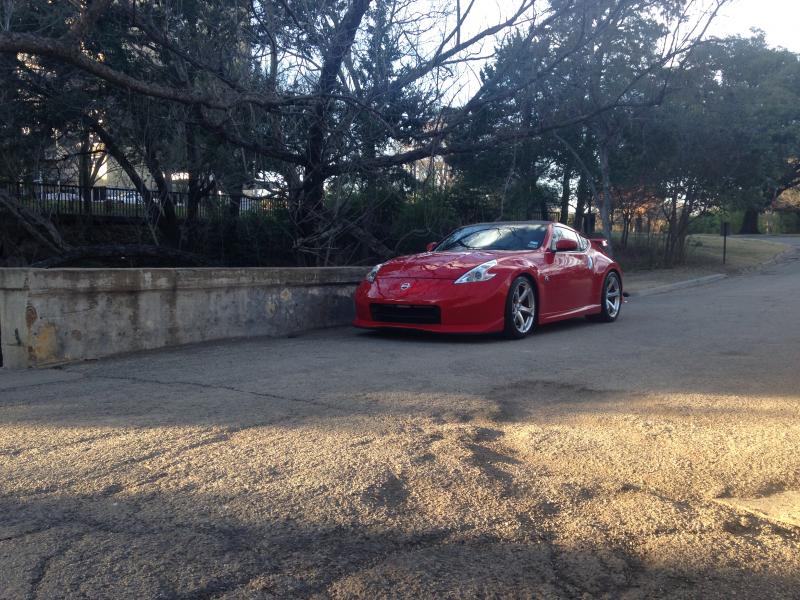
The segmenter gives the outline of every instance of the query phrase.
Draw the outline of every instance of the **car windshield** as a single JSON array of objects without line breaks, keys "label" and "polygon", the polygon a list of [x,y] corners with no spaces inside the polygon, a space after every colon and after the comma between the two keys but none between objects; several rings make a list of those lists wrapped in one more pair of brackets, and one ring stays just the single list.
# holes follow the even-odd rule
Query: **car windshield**
[{"label": "car windshield", "polygon": [[436,246],[435,251],[470,250],[498,250],[515,251],[534,250],[541,247],[547,228],[547,224],[493,225],[489,224],[469,226],[457,230]]}]

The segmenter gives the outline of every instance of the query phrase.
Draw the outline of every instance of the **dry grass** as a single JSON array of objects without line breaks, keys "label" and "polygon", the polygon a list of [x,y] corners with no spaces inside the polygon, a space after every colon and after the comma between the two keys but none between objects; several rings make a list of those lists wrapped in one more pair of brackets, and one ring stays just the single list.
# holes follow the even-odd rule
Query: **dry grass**
[{"label": "dry grass", "polygon": [[722,262],[722,237],[713,235],[694,235],[689,238],[686,263],[670,268],[660,268],[660,256],[652,257],[653,249],[641,244],[632,243],[627,249],[620,249],[617,256],[625,272],[625,284],[627,289],[634,293],[648,289],[718,273],[733,275],[756,268],[775,260],[788,250],[790,246],[765,239],[728,238],[728,249],[725,266]]},{"label": "dry grass", "polygon": [[726,264],[722,265],[723,243],[722,236],[705,234],[691,235],[688,241],[686,266],[692,268],[709,269],[714,268],[721,272],[734,272],[749,269],[773,260],[788,249],[787,245],[765,239],[759,239],[735,237],[729,237],[727,243]]},{"label": "dry grass", "polygon": [[[728,237],[726,263],[722,265],[723,245],[723,237],[707,234],[697,234],[688,237],[685,263],[670,268],[685,269],[706,273],[731,273],[751,268],[772,260],[787,250],[787,245],[767,239],[756,239],[736,237]],[[632,236],[629,239],[627,248],[621,248],[618,242],[614,254],[626,272],[644,271],[664,269],[663,254],[663,241],[661,236]]]}]

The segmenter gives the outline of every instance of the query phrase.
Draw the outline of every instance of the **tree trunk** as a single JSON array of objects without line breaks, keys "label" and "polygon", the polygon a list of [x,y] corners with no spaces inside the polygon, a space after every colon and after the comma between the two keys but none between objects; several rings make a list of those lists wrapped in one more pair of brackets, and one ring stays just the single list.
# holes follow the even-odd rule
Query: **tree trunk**
[{"label": "tree trunk", "polygon": [[597,198],[597,203],[601,204],[595,180],[595,176],[588,163],[589,159],[593,154],[592,145],[593,141],[590,130],[586,130],[582,134],[581,152],[576,150],[562,138],[559,138],[571,153],[580,169],[580,175],[577,192],[577,202],[574,228],[589,234],[594,231],[594,222],[592,213],[592,199]]},{"label": "tree trunk", "polygon": [[344,57],[351,47],[361,22],[369,7],[370,0],[353,0],[343,18],[337,25],[323,60],[316,91],[319,97],[311,109],[309,128],[306,147],[306,166],[304,170],[303,187],[297,198],[295,209],[295,224],[300,238],[310,238],[328,225],[320,217],[326,212],[323,204],[324,198],[324,185],[328,175],[325,172],[325,142],[328,131],[330,101],[328,96],[335,87]]},{"label": "tree trunk", "polygon": [[194,251],[197,241],[197,228],[200,204],[203,196],[200,179],[200,168],[199,151],[197,146],[195,126],[187,121],[185,125],[185,137],[188,168],[188,181],[186,201],[186,217],[184,225],[184,238],[181,245]]},{"label": "tree trunk", "polygon": [[104,129],[98,121],[90,121],[91,126],[104,146],[107,153],[114,158],[126,174],[135,188],[142,198],[144,205],[145,217],[153,232],[154,242],[159,244],[153,228],[157,227],[162,234],[168,236],[170,232],[165,228],[165,221],[161,219],[161,210],[136,169],[108,131]]},{"label": "tree trunk", "polygon": [[668,219],[668,229],[665,237],[664,256],[665,265],[669,267],[673,265],[675,260],[675,255],[676,237],[678,225],[677,212],[677,206],[679,191],[676,185],[672,193],[670,200]]},{"label": "tree trunk", "polygon": [[613,246],[611,237],[612,227],[611,215],[612,205],[609,160],[608,138],[600,135],[599,140],[598,149],[601,175],[602,181],[602,189],[601,200],[599,208],[604,231],[609,246],[607,246],[609,255],[613,256]]},{"label": "tree trunk", "polygon": [[621,240],[620,245],[623,248],[627,248],[629,235],[632,221],[632,215],[623,215],[623,228]]},{"label": "tree trunk", "polygon": [[569,202],[571,193],[571,189],[570,185],[572,173],[572,169],[570,164],[567,161],[564,166],[564,170],[562,178],[562,188],[560,212],[560,222],[563,224],[567,224],[568,220],[569,206]]},{"label": "tree trunk", "polygon": [[79,179],[80,195],[82,199],[83,207],[83,211],[85,215],[92,215],[92,199],[90,157],[91,147],[89,130],[85,129],[82,135],[80,150],[79,171]]},{"label": "tree trunk", "polygon": [[584,231],[584,218],[587,202],[591,197],[591,191],[589,187],[587,179],[588,175],[584,172],[581,172],[578,183],[576,195],[576,210],[574,223],[573,225],[576,230],[580,231]]},{"label": "tree trunk", "polygon": [[758,234],[760,233],[758,225],[759,213],[757,209],[750,207],[745,212],[741,228],[739,234]]},{"label": "tree trunk", "polygon": [[229,196],[228,212],[228,216],[232,218],[236,218],[240,215],[241,207],[241,203],[243,192],[241,187],[237,187]]},{"label": "tree trunk", "polygon": [[225,208],[225,212],[222,216],[222,238],[223,258],[227,264],[231,264],[233,258],[238,260],[237,254],[240,254],[239,233],[239,228],[240,222],[238,218],[240,212],[241,202],[244,186],[241,180],[228,190],[229,196],[229,203]]},{"label": "tree trunk", "polygon": [[200,190],[200,185],[198,173],[198,153],[196,143],[194,125],[186,123],[186,147],[188,167],[188,190],[186,212],[187,226],[191,229],[197,221],[201,197]]},{"label": "tree trunk", "polygon": [[[375,172],[370,171],[365,174],[364,196],[363,201],[367,204],[363,207],[364,213],[360,223],[364,230],[372,235],[375,233],[376,219],[376,215],[379,193],[385,193],[386,190],[379,190],[380,186]],[[376,143],[371,135],[367,135],[363,145],[363,155],[370,160],[374,159],[376,152]],[[360,250],[360,257],[364,260],[371,258],[371,251],[365,240],[359,240]],[[336,204],[334,208],[334,214],[338,214],[340,209],[340,203],[339,194],[337,191],[336,200]],[[330,253],[330,244],[328,250]]]},{"label": "tree trunk", "polygon": [[155,150],[150,144],[146,143],[144,155],[145,163],[156,184],[161,212],[161,219],[159,222],[159,227],[164,234],[165,238],[169,245],[175,247],[179,246],[180,240],[180,231],[173,202],[171,197],[168,183],[161,169]]},{"label": "tree trunk", "polygon": [[678,229],[676,235],[676,242],[675,255],[678,263],[683,263],[685,259],[686,241],[688,235],[690,220],[697,198],[697,193],[695,189],[691,189],[687,192],[678,221]]},{"label": "tree trunk", "polygon": [[550,215],[549,214],[549,209],[546,198],[544,196],[540,199],[539,206],[540,220],[549,220]]}]

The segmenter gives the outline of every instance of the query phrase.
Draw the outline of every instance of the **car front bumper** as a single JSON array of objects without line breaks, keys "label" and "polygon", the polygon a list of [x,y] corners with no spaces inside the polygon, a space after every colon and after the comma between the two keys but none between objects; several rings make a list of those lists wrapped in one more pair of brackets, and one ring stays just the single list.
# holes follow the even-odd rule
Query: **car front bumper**
[{"label": "car front bumper", "polygon": [[[379,278],[373,284],[363,280],[355,293],[356,317],[354,326],[364,328],[402,328],[447,333],[488,333],[502,331],[504,327],[504,316],[508,285],[504,278],[498,277],[485,281],[465,284],[456,284],[450,279]],[[400,315],[395,321],[392,315]],[[436,309],[439,313],[434,320]]]}]

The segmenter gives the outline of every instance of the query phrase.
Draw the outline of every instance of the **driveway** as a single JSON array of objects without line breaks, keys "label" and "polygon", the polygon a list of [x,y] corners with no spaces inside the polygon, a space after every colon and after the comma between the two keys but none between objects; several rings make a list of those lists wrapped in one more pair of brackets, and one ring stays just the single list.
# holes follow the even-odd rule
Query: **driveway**
[{"label": "driveway", "polygon": [[597,598],[800,598],[800,528],[778,518],[742,509],[736,502],[800,489],[800,239],[787,238],[799,251],[762,271],[705,286],[630,300],[616,324],[595,324],[580,320],[544,327],[526,340],[373,333],[338,328],[294,338],[203,345],[41,371],[0,373],[0,598],[417,598],[422,597]]}]

